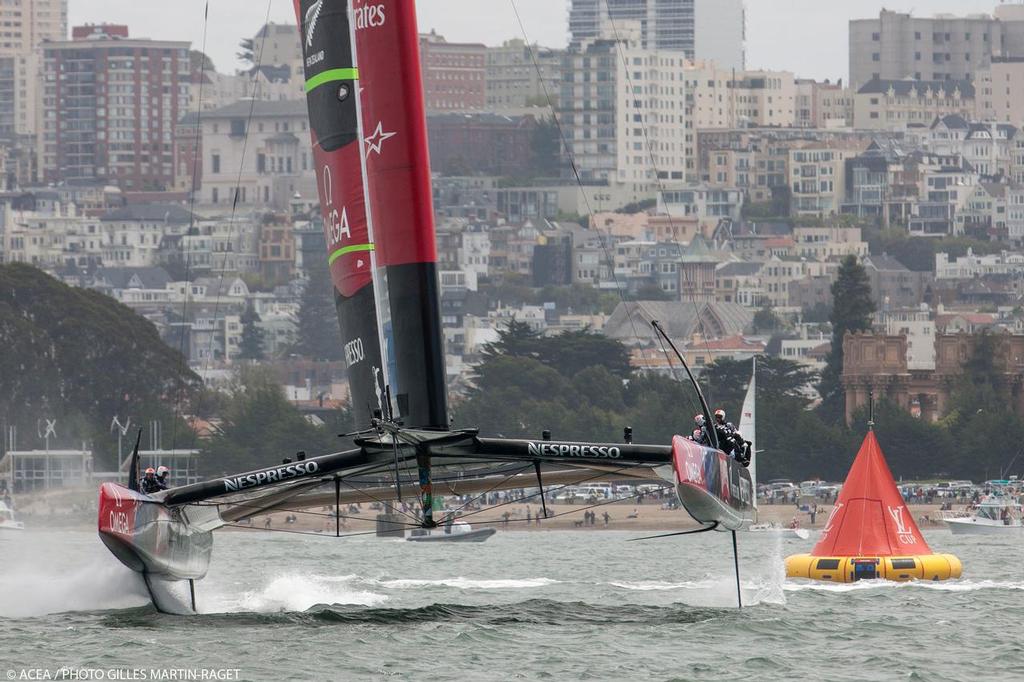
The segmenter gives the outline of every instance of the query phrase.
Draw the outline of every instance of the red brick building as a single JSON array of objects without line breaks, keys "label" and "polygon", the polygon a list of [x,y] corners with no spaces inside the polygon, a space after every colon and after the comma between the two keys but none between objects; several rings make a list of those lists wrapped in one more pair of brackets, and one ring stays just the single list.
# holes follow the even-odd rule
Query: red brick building
[{"label": "red brick building", "polygon": [[421,66],[427,112],[479,111],[484,109],[486,104],[486,46],[480,43],[450,43],[431,30],[431,34],[420,34]]},{"label": "red brick building", "polygon": [[189,99],[189,42],[130,39],[126,25],[90,25],[72,28],[72,40],[48,42],[43,45],[44,75],[42,106],[43,118],[41,162],[44,181],[89,184],[113,184],[126,191],[172,189],[175,176],[174,144],[175,126],[186,112]]}]

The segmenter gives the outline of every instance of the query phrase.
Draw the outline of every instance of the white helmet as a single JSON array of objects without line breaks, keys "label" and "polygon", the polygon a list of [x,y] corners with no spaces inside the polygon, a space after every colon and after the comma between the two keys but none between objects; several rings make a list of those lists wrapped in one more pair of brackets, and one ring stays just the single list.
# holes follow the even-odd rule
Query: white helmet
[{"label": "white helmet", "polygon": [[719,420],[724,421],[726,416],[724,409],[718,408],[720,409],[716,409],[714,415],[716,419],[721,419]]},{"label": "white helmet", "polygon": [[170,469],[166,466],[162,465],[158,467],[156,472],[158,476],[162,477],[169,474]]},{"label": "white helmet", "polygon": [[694,418],[695,423],[702,428],[706,422],[704,414],[697,414]]}]

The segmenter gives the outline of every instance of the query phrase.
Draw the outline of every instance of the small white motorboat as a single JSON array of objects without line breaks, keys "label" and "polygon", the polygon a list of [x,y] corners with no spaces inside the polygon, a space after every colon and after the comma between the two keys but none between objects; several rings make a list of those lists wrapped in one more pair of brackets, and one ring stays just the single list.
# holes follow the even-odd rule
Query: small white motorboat
[{"label": "small white motorboat", "polygon": [[967,510],[958,512],[950,511],[943,512],[942,519],[954,534],[1011,534],[1024,532],[1024,519],[1022,519],[1022,505],[1009,498],[990,494],[976,506]]},{"label": "small white motorboat", "polygon": [[405,540],[417,542],[482,542],[486,540],[497,532],[495,528],[490,527],[474,530],[470,524],[462,521],[455,522],[438,526],[434,528],[415,528]]},{"label": "small white motorboat", "polygon": [[25,527],[23,523],[15,519],[14,510],[4,501],[0,500],[0,534],[12,531],[23,531]]},{"label": "small white motorboat", "polygon": [[752,525],[747,529],[751,532],[757,532],[772,533],[785,538],[795,538],[805,540],[810,537],[810,533],[808,529],[797,527],[786,527],[773,523],[757,523]]}]

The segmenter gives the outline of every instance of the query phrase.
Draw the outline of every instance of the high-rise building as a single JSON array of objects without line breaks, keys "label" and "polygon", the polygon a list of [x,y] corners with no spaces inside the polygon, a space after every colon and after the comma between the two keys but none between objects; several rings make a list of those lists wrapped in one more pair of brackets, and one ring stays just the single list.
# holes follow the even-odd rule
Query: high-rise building
[{"label": "high-rise building", "polygon": [[0,135],[16,134],[23,135],[32,135],[36,133],[38,124],[39,72],[38,47],[45,41],[59,41],[67,38],[67,0],[5,0],[0,3],[0,73],[0,78],[6,83],[0,101]]},{"label": "high-rise building", "polygon": [[42,85],[43,124],[40,139],[43,177],[47,182],[115,184],[125,190],[162,190],[174,184],[173,142],[175,126],[188,109],[190,73],[189,42],[130,39],[126,25],[92,25],[73,28],[72,40],[47,42],[42,47],[44,79]]},{"label": "high-rise building", "polygon": [[430,34],[420,34],[421,66],[427,112],[476,111],[484,110],[486,103],[486,75],[487,47],[480,43],[450,43],[432,30]]},{"label": "high-rise building", "polygon": [[1024,3],[997,6],[994,15],[978,14],[961,17],[945,14],[929,18],[915,17],[907,13],[882,10],[877,19],[852,20],[849,24],[849,46],[850,84],[855,91],[874,78],[885,80],[900,80],[909,79],[931,81],[972,79],[976,71],[990,64],[993,57],[1024,56]]},{"label": "high-rise building", "polygon": [[67,35],[67,10],[68,0],[6,0],[0,3],[0,56],[20,56],[30,54],[43,42],[64,40]]},{"label": "high-rise building", "polygon": [[620,22],[638,22],[640,29],[640,47],[647,49],[682,51],[689,59],[709,59],[726,68],[744,69],[745,12],[743,0],[571,0],[569,15],[569,27],[572,45],[577,46],[584,40],[596,38],[617,32]]},{"label": "high-rise building", "polygon": [[1024,57],[995,57],[989,66],[981,69],[976,73],[975,84],[976,95],[975,115],[979,120],[988,121],[1008,122],[1019,126],[1024,123]]},{"label": "high-rise building", "polygon": [[619,40],[604,38],[585,41],[569,50],[564,59],[559,118],[577,169],[583,179],[652,188],[658,180],[681,181],[685,179],[685,86],[681,76],[685,58],[682,52],[643,49],[636,40],[624,36]]}]

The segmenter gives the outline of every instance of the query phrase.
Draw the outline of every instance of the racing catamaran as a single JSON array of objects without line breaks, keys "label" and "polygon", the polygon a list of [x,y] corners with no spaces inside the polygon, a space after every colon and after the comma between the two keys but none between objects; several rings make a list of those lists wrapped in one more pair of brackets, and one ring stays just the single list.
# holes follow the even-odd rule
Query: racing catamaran
[{"label": "racing catamaran", "polygon": [[[98,526],[102,541],[125,565],[143,574],[156,608],[169,613],[193,613],[196,607],[194,582],[206,575],[213,546],[212,531],[276,510],[295,510],[334,505],[340,523],[341,504],[418,499],[419,514],[407,516],[409,527],[431,529],[447,523],[447,517],[435,518],[434,495],[478,495],[500,489],[537,488],[543,506],[545,485],[574,485],[599,479],[667,479],[675,488],[683,506],[701,527],[684,533],[723,530],[735,532],[751,522],[755,491],[748,470],[718,449],[678,436],[668,445],[634,445],[629,428],[622,443],[555,441],[547,431],[535,440],[483,437],[474,429],[451,429],[448,413],[430,174],[414,0],[294,0],[301,32],[312,143],[330,268],[355,414],[362,414],[353,449],[309,458],[299,455],[280,464],[149,494],[109,482],[100,487]],[[713,416],[678,351],[709,425]],[[658,324],[654,329],[672,345]]]}]

